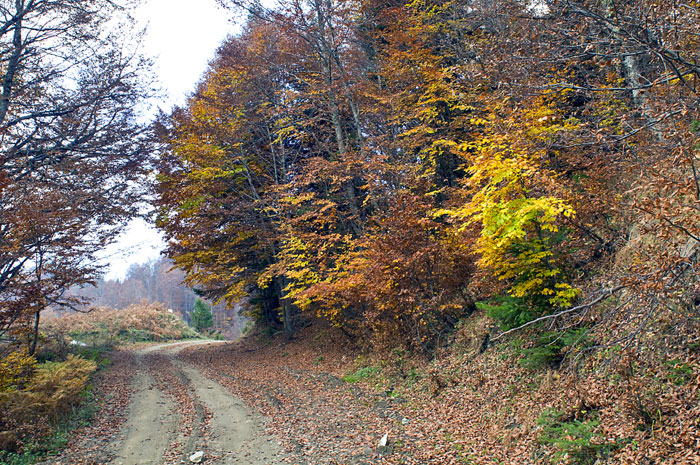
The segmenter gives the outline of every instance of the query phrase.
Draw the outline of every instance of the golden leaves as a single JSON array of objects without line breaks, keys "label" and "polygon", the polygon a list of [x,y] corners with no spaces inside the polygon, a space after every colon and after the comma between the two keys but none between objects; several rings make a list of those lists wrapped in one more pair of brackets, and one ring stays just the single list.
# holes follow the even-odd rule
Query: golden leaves
[{"label": "golden leaves", "polygon": [[[481,232],[476,244],[477,250],[481,257],[478,263],[484,268],[492,270],[497,279],[511,281],[510,294],[516,297],[525,297],[538,294],[548,296],[551,305],[568,305],[579,292],[561,281],[561,271],[554,262],[554,255],[548,241],[559,233],[561,220],[575,216],[573,206],[564,199],[552,195],[547,191],[557,192],[556,180],[550,171],[537,165],[526,141],[533,136],[540,137],[542,132],[533,133],[532,129],[518,130],[509,134],[498,133],[494,117],[474,121],[485,129],[484,136],[474,141],[460,145],[470,177],[465,181],[469,194],[467,202],[456,208],[435,210],[435,216],[446,214],[457,221],[458,227],[462,230],[476,223],[481,226]],[[547,124],[552,113],[549,109],[525,111],[525,121],[534,116]],[[521,120],[509,120],[509,126],[520,128]]]}]

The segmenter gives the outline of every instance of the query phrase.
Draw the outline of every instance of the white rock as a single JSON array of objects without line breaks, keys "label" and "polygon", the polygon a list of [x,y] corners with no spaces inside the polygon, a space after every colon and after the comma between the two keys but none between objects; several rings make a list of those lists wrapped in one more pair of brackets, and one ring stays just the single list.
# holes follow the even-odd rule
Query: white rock
[{"label": "white rock", "polygon": [[379,447],[386,447],[388,440],[388,433],[384,433],[386,434],[380,439],[378,446],[379,444]]},{"label": "white rock", "polygon": [[189,457],[189,460],[193,463],[201,463],[203,459],[204,455],[204,451],[197,451]]},{"label": "white rock", "polygon": [[401,421],[402,425],[406,425],[409,424],[409,419],[404,417]]}]

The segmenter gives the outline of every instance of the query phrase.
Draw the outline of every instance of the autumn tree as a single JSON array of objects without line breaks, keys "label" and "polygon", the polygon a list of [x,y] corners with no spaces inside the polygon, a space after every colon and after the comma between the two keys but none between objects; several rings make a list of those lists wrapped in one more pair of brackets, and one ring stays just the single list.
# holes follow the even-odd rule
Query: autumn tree
[{"label": "autumn tree", "polygon": [[[182,243],[174,246],[172,251],[177,263],[185,268],[192,282],[198,282],[215,297],[232,299],[240,296],[246,284],[273,289],[265,305],[265,320],[281,322],[290,336],[293,332],[294,305],[288,294],[295,288],[310,284],[299,280],[304,275],[290,267],[305,242],[315,248],[324,243],[330,258],[334,249],[345,246],[346,238],[360,234],[359,207],[354,174],[343,174],[350,154],[345,134],[348,115],[339,121],[338,106],[333,103],[337,90],[332,77],[319,82],[318,77],[324,66],[295,21],[306,21],[302,18],[259,18],[254,16],[243,36],[232,40],[221,49],[219,57],[186,110],[178,110],[165,125],[174,156],[167,158],[160,189],[166,212],[179,204],[202,219],[202,212],[214,205],[237,203],[236,215],[226,215],[216,206],[218,213],[208,217],[225,234],[206,238],[199,253],[192,246],[177,250]],[[179,227],[190,227],[202,231],[203,222],[185,222],[184,214],[164,215],[163,225],[170,234],[178,234]],[[215,240],[227,253],[217,255],[216,263],[207,261]],[[324,266],[322,257],[314,257],[312,267]],[[271,310],[281,306],[283,316],[276,317]],[[187,164],[198,169],[185,176]],[[220,221],[230,222],[228,231],[223,230]],[[267,267],[264,280],[257,277]],[[271,42],[273,34],[282,39]],[[320,21],[317,11],[313,21]]]},{"label": "autumn tree", "polygon": [[[162,160],[158,190],[160,194],[158,223],[172,240],[169,252],[177,265],[187,273],[187,283],[202,288],[209,297],[234,301],[243,295],[247,286],[254,286],[257,280],[256,273],[273,261],[279,212],[279,201],[283,196],[282,188],[292,174],[294,164],[304,157],[302,146],[287,134],[289,121],[276,114],[276,107],[282,97],[287,76],[282,68],[268,67],[263,63],[277,63],[281,50],[270,41],[265,29],[249,32],[257,48],[252,48],[242,39],[234,39],[220,49],[219,57],[186,108],[176,110],[161,126],[162,137],[169,143],[170,151]],[[266,314],[269,322],[280,321],[271,309]]]},{"label": "autumn tree", "polygon": [[[571,260],[580,279],[597,273],[602,260],[615,254],[619,266],[602,290],[630,286],[634,303],[621,307],[634,315],[642,305],[648,317],[666,304],[683,314],[691,309],[698,289],[694,270],[697,246],[696,209],[690,206],[697,193],[695,158],[697,138],[693,128],[698,118],[697,82],[692,78],[697,72],[697,7],[670,2],[644,3],[631,1],[597,2],[583,0],[571,2],[551,1],[512,17],[510,38],[522,37],[520,43],[537,44],[532,47],[517,47],[518,41],[509,40],[513,56],[517,57],[520,69],[512,71],[529,95],[529,108],[518,117],[530,128],[526,137],[534,153],[539,150],[539,166],[556,174],[556,183],[567,191],[566,200],[576,213],[562,222],[569,237]],[[503,2],[502,10],[516,12],[517,5]],[[513,88],[508,93],[522,100],[523,93]]]},{"label": "autumn tree", "polygon": [[[585,323],[573,309],[588,309],[586,298],[634,284],[640,292],[682,290],[686,306],[692,307],[694,258],[700,233],[696,229],[698,111],[697,90],[697,7],[669,2],[597,1],[397,1],[287,0],[267,9],[256,2],[234,0],[221,2],[247,12],[248,22],[242,34],[224,44],[188,105],[162,120],[163,150],[159,189],[160,225],[172,240],[169,252],[190,280],[214,297],[232,299],[252,291],[261,322],[282,326],[290,337],[299,318],[324,317],[355,339],[410,344],[432,353],[478,300],[507,296],[518,304],[501,321],[507,328],[565,315],[571,327]],[[623,257],[630,235],[645,244],[630,270],[610,271],[613,258]],[[586,311],[586,325],[598,323]],[[640,239],[658,233],[660,241]]]},{"label": "autumn tree", "polygon": [[[362,111],[360,94],[377,85],[375,76],[369,84],[361,76],[368,68],[376,69],[376,60],[370,59],[372,44],[354,29],[353,17],[359,5],[349,2],[336,5],[325,2],[292,2],[277,10],[254,9],[245,33],[223,46],[208,75],[185,109],[177,110],[162,128],[171,148],[165,155],[160,187],[161,225],[174,239],[170,252],[178,264],[184,266],[192,283],[198,283],[218,297],[238,297],[244,289],[257,288],[265,321],[282,323],[289,336],[293,331],[295,309],[322,312],[313,295],[331,283],[342,281],[347,264],[366,247],[366,234],[391,212],[397,212],[393,197],[402,189],[409,197],[435,191],[432,184],[420,182],[421,166],[430,171],[431,160],[416,164],[410,159],[413,155],[393,139],[385,153],[379,143],[390,133],[399,131],[402,124],[398,115],[382,115],[377,119],[368,111]],[[440,235],[415,232],[419,244],[425,234],[429,243]],[[275,31],[280,39],[270,42],[270,31]],[[422,215],[427,214],[426,205],[420,202]],[[351,307],[362,308],[359,302],[348,302]],[[221,236],[211,234],[212,229],[223,232]],[[270,311],[279,306],[279,317]],[[420,285],[428,288],[436,284],[427,282]]]},{"label": "autumn tree", "polygon": [[129,20],[125,10],[109,1],[72,1],[18,0],[3,3],[0,12],[0,49],[2,94],[0,98],[0,278],[0,336],[16,340],[32,314],[35,329],[41,312],[47,304],[71,304],[61,295],[71,285],[91,282],[97,271],[93,254],[114,239],[120,225],[137,213],[144,193],[140,185],[146,170],[146,162],[151,145],[147,130],[137,123],[139,102],[150,94],[144,69],[147,64],[122,43]]}]

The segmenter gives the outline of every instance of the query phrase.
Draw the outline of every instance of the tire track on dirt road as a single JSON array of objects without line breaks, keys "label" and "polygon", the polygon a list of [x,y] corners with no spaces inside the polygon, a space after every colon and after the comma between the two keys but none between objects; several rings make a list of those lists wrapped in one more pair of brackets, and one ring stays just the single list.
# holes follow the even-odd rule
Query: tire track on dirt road
[{"label": "tire track on dirt road", "polygon": [[175,436],[177,431],[179,419],[175,411],[175,403],[159,390],[153,377],[144,367],[143,362],[139,360],[139,372],[136,376],[133,385],[133,393],[130,405],[125,437],[112,463],[127,465],[145,463],[159,463]]},{"label": "tire track on dirt road", "polygon": [[204,450],[206,463],[221,465],[274,465],[282,462],[283,453],[276,440],[264,433],[264,419],[217,382],[207,378],[197,369],[188,363],[176,358],[181,349],[195,345],[219,343],[221,341],[191,341],[183,343],[163,344],[146,348],[136,352],[139,374],[135,377],[129,409],[129,418],[118,440],[112,445],[116,453],[111,465],[164,464],[182,463],[194,450]]}]

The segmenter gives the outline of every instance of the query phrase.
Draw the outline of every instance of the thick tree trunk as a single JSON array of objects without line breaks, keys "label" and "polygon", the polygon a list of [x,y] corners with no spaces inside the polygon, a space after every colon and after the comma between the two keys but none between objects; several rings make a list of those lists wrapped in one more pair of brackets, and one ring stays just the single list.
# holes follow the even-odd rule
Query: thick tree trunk
[{"label": "thick tree trunk", "polygon": [[283,277],[278,278],[279,296],[279,301],[282,312],[282,320],[286,338],[290,339],[294,336],[295,329],[293,309],[293,305],[286,296],[285,288],[288,284],[286,279]]}]

